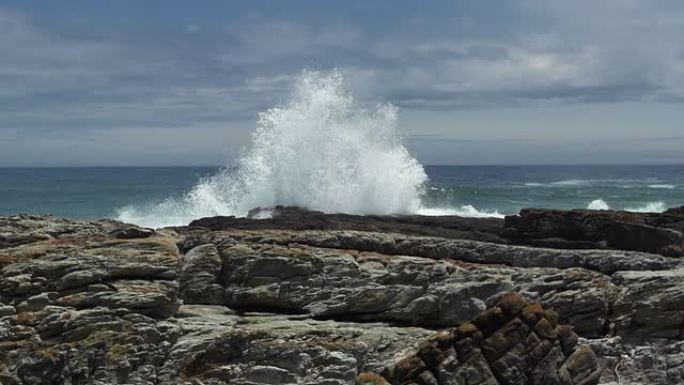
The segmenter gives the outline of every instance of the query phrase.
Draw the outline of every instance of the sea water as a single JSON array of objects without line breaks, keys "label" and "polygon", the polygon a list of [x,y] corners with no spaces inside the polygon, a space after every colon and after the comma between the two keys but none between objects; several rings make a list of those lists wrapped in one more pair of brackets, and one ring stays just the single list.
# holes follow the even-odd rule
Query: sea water
[{"label": "sea water", "polygon": [[[659,212],[671,207],[684,205],[684,166],[668,165],[588,165],[584,166],[424,166],[428,179],[418,212],[430,215],[498,216],[517,213],[522,207],[564,208],[623,209],[641,212]],[[78,218],[113,218],[136,221],[136,218],[124,218],[131,210],[158,205],[164,201],[179,202],[202,180],[210,178],[220,172],[220,167],[135,167],[131,168],[42,168],[0,169],[0,216],[21,213],[51,213],[55,215]],[[149,217],[140,223],[150,226],[158,226],[185,223],[190,219],[159,211],[159,218]]]}]

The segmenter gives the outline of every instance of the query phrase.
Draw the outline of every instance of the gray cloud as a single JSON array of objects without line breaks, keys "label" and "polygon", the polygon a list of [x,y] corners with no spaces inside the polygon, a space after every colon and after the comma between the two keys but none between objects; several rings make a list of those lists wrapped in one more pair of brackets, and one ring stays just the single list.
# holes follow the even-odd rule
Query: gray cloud
[{"label": "gray cloud", "polygon": [[[552,105],[594,105],[633,102],[676,104],[684,102],[684,29],[684,5],[677,1],[612,0],[607,2],[526,0],[515,3],[503,2],[500,7],[462,5],[462,13],[431,18],[403,15],[390,23],[379,19],[373,25],[347,16],[329,20],[310,15],[279,17],[254,14],[215,25],[203,25],[202,20],[181,23],[172,31],[151,25],[137,25],[129,31],[107,29],[85,23],[66,30],[58,18],[49,22],[22,11],[0,8],[0,130],[0,164],[18,163],[7,154],[33,149],[37,143],[78,152],[72,140],[84,140],[90,159],[98,147],[115,138],[121,143],[117,154],[135,154],[143,159],[139,145],[173,147],[173,141],[158,140],[168,135],[208,162],[220,161],[242,145],[258,111],[286,99],[294,78],[303,68],[340,69],[352,90],[366,101],[386,100],[398,105],[406,116],[421,110],[444,114],[467,110],[530,109]],[[214,136],[210,144],[203,140],[189,140],[185,132],[196,132]],[[417,134],[423,127],[409,127],[410,134]],[[155,159],[169,153],[162,148]]]}]

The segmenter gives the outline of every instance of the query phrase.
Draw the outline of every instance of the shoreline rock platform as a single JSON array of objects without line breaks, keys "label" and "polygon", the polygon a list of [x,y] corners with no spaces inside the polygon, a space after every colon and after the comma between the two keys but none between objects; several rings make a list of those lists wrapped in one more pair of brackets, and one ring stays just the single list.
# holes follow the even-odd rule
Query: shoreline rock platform
[{"label": "shoreline rock platform", "polygon": [[[612,211],[527,209],[505,219],[481,218],[325,214],[292,207],[276,207],[266,219],[223,217],[202,218],[180,227],[148,229],[111,220],[72,220],[43,215],[0,216],[0,384],[365,384],[466,385],[505,384],[684,384],[684,207],[657,214],[640,214]],[[263,216],[265,210],[253,210],[252,217]]]}]

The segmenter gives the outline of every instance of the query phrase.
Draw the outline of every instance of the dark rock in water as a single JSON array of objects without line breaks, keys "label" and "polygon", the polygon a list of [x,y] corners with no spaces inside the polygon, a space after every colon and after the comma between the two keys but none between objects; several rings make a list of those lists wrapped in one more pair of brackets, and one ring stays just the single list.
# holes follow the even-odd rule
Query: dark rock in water
[{"label": "dark rock in water", "polygon": [[[506,242],[500,236],[504,223],[502,219],[492,218],[467,218],[455,216],[385,215],[371,215],[327,214],[295,207],[285,207],[279,206],[271,210],[256,209],[250,212],[252,217],[244,218],[228,217],[222,216],[198,219],[189,224],[189,228],[200,227],[212,230],[238,229],[247,230],[271,229],[294,230],[348,230],[390,232],[415,235],[437,236],[441,237],[478,240],[501,243]],[[271,215],[263,219],[255,219],[261,213]]]},{"label": "dark rock in water", "polygon": [[[639,251],[614,250],[617,246],[604,242],[601,249],[571,250],[562,247],[573,242],[598,243],[559,232],[554,248],[533,246],[533,239],[505,238],[501,220],[448,217],[329,215],[291,208],[277,208],[271,219],[207,218],[193,222],[192,226],[152,230],[109,220],[79,221],[36,215],[0,216],[0,384],[355,384],[505,384],[574,384],[619,383],[679,384],[684,382],[684,259]],[[680,211],[663,214],[637,214],[621,222],[678,232]],[[631,229],[614,223],[622,217],[607,213],[606,225],[615,232]],[[584,213],[589,224],[605,213]],[[550,212],[547,217],[554,224],[562,214]]]},{"label": "dark rock in water", "polygon": [[[484,384],[519,385],[528,384],[576,384],[593,385],[598,383],[601,375],[601,369],[595,354],[588,345],[577,346],[578,338],[567,325],[557,325],[557,315],[552,311],[546,311],[539,305],[529,303],[517,293],[509,293],[502,296],[493,307],[484,312],[470,322],[461,324],[451,331],[440,332],[419,344],[416,353],[404,357],[381,372],[387,384]],[[361,374],[357,383],[383,382],[372,375]]]},{"label": "dark rock in water", "polygon": [[576,210],[569,211],[538,209],[524,209],[518,215],[506,217],[504,236],[518,243],[546,247],[616,249],[641,251],[679,257],[684,256],[684,208],[670,210],[664,213],[650,213],[644,214],[618,211]]}]

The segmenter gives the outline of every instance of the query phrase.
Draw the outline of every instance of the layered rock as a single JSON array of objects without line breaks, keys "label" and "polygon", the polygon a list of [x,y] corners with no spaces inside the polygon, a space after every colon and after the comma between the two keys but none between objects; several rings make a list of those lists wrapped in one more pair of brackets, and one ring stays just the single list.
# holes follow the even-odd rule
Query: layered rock
[{"label": "layered rock", "polygon": [[[382,377],[391,384],[490,384],[513,385],[536,384],[557,385],[588,385],[597,384],[601,375],[601,369],[594,353],[587,345],[577,346],[578,338],[568,325],[559,325],[556,312],[545,310],[538,305],[529,303],[516,293],[509,293],[502,296],[493,307],[484,312],[470,322],[464,323],[449,331],[441,332],[421,343],[415,353],[404,357],[396,363],[387,367],[382,373]],[[379,380],[372,375],[362,374],[358,380],[362,384]]]}]

